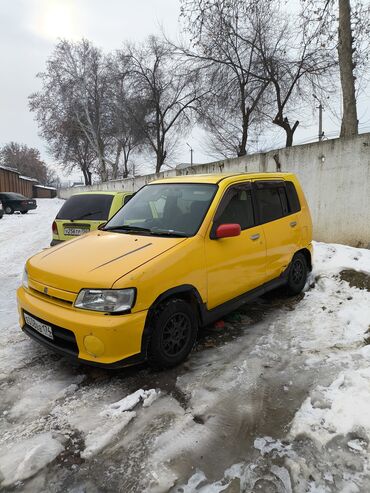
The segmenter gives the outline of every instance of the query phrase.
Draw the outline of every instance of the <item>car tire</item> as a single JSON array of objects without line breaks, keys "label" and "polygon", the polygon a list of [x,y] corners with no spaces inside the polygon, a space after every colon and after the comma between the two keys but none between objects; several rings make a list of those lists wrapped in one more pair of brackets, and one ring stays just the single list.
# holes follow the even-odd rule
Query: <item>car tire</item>
[{"label": "car tire", "polygon": [[4,210],[6,214],[12,214],[14,213],[14,209],[12,207],[8,205],[8,206],[5,207]]},{"label": "car tire", "polygon": [[28,210],[24,211],[21,211],[21,214],[27,214],[28,212]]},{"label": "car tire", "polygon": [[155,311],[151,319],[151,334],[148,346],[147,355],[148,361],[151,366],[158,368],[169,368],[175,366],[184,361],[193,348],[197,337],[198,327],[198,320],[196,314],[190,305],[182,299],[171,299],[159,306]]},{"label": "car tire", "polygon": [[296,295],[300,293],[303,289],[305,285],[307,278],[308,271],[306,258],[302,253],[298,252],[294,256],[291,262],[289,269],[287,284],[287,291],[288,295]]}]

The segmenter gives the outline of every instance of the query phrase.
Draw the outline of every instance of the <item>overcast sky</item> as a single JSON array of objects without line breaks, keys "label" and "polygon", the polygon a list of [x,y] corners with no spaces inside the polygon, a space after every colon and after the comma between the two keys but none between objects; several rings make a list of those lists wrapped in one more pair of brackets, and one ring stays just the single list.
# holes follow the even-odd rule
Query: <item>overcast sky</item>
[{"label": "overcast sky", "polygon": [[[179,0],[0,0],[0,67],[0,145],[10,141],[17,141],[40,149],[42,156],[48,164],[53,162],[52,158],[47,155],[44,142],[38,136],[38,130],[32,114],[28,110],[28,96],[39,89],[39,82],[35,74],[44,70],[46,61],[59,37],[76,40],[86,37],[106,52],[120,47],[124,40],[140,41],[152,33],[159,33],[162,25],[168,35],[174,37],[178,31]],[[303,142],[312,139],[317,133],[317,111],[313,110],[308,111],[308,121],[297,128],[295,143]],[[213,161],[212,157],[208,155],[203,146],[204,134],[196,131],[186,139],[194,149],[194,162]],[[368,99],[364,94],[359,105],[360,131],[370,130],[370,115]],[[339,131],[339,121],[328,112],[324,112],[324,130],[329,137],[336,136]],[[284,134],[278,130],[267,137],[266,147],[275,147],[284,145]],[[189,150],[184,143],[178,154],[177,161],[189,161]]]}]

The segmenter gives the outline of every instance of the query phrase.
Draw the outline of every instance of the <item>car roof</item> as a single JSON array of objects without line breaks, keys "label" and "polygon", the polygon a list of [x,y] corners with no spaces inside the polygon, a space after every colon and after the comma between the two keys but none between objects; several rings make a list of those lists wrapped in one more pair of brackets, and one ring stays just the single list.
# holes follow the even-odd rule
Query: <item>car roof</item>
[{"label": "car roof", "polygon": [[104,191],[96,190],[94,191],[90,191],[78,192],[70,196],[83,195],[97,195],[95,194],[102,195],[109,195],[128,194],[132,193],[134,192],[124,191]]},{"label": "car roof", "polygon": [[204,183],[217,184],[222,181],[227,180],[228,183],[234,181],[258,179],[275,179],[279,178],[282,179],[291,178],[295,175],[291,173],[284,173],[280,172],[276,173],[264,172],[259,172],[257,173],[229,173],[207,174],[186,175],[160,179],[152,182],[149,184],[170,183]]}]

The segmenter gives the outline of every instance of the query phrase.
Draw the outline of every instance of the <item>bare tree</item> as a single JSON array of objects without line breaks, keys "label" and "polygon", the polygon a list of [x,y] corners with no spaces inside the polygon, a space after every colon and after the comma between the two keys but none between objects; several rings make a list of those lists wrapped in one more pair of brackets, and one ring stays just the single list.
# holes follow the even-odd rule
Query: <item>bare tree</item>
[{"label": "bare tree", "polygon": [[[63,40],[58,43],[53,54],[48,61],[46,71],[37,75],[42,80],[42,90],[30,96],[30,110],[36,112],[36,118],[41,128],[41,134],[47,137],[50,127],[58,127],[61,131],[67,125],[71,125],[78,134],[83,134],[85,139],[95,153],[98,165],[96,170],[102,180],[106,181],[109,176],[109,166],[115,169],[120,156],[112,141],[111,128],[111,122],[107,103],[110,80],[105,58],[102,53],[87,40],[75,43]],[[66,139],[70,137],[70,128],[67,128]]]},{"label": "bare tree", "polygon": [[342,92],[343,110],[340,136],[344,137],[358,134],[358,124],[356,104],[356,89],[355,84],[356,80],[367,66],[369,60],[370,4],[361,0],[316,0],[301,0],[302,6],[301,16],[305,24],[311,25],[312,30],[328,50],[337,49]]},{"label": "bare tree", "polygon": [[[175,58],[173,47],[156,37],[152,36],[141,46],[128,45],[122,55],[127,58],[133,79],[132,84],[138,100],[143,102],[143,111],[138,115],[141,121],[144,113],[145,123],[142,128],[146,146],[156,157],[156,172],[159,172],[176,143],[176,133],[189,131],[191,124],[191,115],[197,108],[197,103],[202,95],[199,89],[198,80],[198,74],[196,70],[190,71]],[[131,111],[131,117],[138,122],[137,111]]]},{"label": "bare tree", "polygon": [[[269,25],[268,29],[258,29],[258,49],[264,69],[265,75],[270,82],[271,98],[271,110],[273,114],[272,123],[284,129],[286,136],[286,147],[292,146],[294,133],[299,125],[299,119],[291,120],[290,115],[298,108],[302,108],[302,102],[312,101],[312,92],[321,93],[330,92],[332,86],[329,82],[332,70],[336,65],[336,61],[332,58],[331,54],[320,42],[317,36],[313,35],[288,16],[287,12],[282,11],[277,4],[274,14],[274,18],[286,18],[284,22],[273,25]],[[292,38],[296,40],[293,46],[291,42]]]},{"label": "bare tree", "polygon": [[96,162],[96,154],[85,134],[70,121],[60,122],[63,128],[59,128],[54,131],[52,126],[45,129],[44,135],[49,144],[49,151],[58,162],[62,164],[64,170],[69,173],[76,169],[82,172],[84,179],[85,185],[92,185],[92,175],[94,171]]},{"label": "bare tree", "polygon": [[40,153],[38,149],[32,148],[26,145],[15,142],[10,142],[1,148],[0,149],[0,163],[4,166],[10,167],[15,169],[24,175],[37,179],[40,183],[45,185],[48,184],[48,176],[50,176],[50,172],[46,164],[41,159]]},{"label": "bare tree", "polygon": [[[108,102],[109,112],[111,120],[111,131],[113,139],[116,143],[117,154],[121,156],[122,168],[122,177],[124,178],[128,176],[131,167],[129,163],[133,153],[143,149],[145,141],[145,118],[148,110],[146,101],[142,98],[140,94],[136,94],[133,84],[134,79],[131,70],[130,56],[122,49],[109,59],[108,68],[110,76],[110,84]],[[112,177],[117,178],[119,173],[118,167],[121,163],[116,161],[116,166],[113,170]]]},{"label": "bare tree", "polygon": [[182,43],[180,51],[199,63],[205,73],[205,78],[208,83],[210,97],[202,109],[202,122],[212,135],[212,144],[223,153],[244,156],[247,152],[247,146],[250,129],[256,123],[260,123],[263,113],[259,110],[267,104],[265,98],[269,80],[264,71],[264,67],[261,63],[258,48],[258,38],[259,30],[266,29],[270,21],[270,2],[262,4],[254,0],[239,1],[209,0],[182,0],[182,15],[185,21],[186,32],[190,37],[190,44]]}]

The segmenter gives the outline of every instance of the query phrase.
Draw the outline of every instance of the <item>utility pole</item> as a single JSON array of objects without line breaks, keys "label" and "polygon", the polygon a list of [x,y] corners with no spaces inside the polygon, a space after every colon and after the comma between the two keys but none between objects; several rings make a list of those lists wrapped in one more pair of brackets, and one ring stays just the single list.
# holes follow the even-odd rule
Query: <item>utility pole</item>
[{"label": "utility pole", "polygon": [[319,102],[319,107],[318,105],[319,113],[319,125],[318,138],[320,142],[321,140],[322,142],[323,138],[322,121],[323,107],[321,102],[315,94],[311,95]]},{"label": "utility pole", "polygon": [[187,143],[185,144],[189,147],[190,151],[190,161],[192,167],[193,164],[193,150],[191,146]]}]

